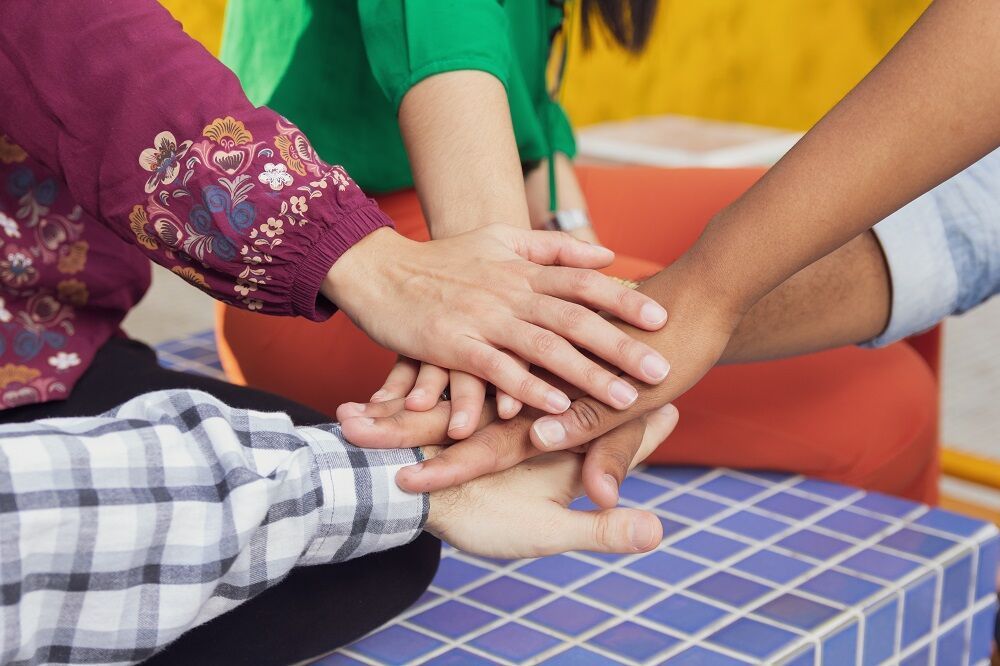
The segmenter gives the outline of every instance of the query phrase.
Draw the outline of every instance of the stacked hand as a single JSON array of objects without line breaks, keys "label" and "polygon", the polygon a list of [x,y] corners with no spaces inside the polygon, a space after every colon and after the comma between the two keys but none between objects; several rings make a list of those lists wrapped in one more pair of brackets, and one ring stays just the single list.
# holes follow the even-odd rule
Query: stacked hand
[{"label": "stacked hand", "polygon": [[555,415],[570,407],[568,394],[526,369],[527,362],[543,368],[605,404],[622,409],[635,402],[636,388],[584,355],[578,346],[645,383],[658,383],[666,377],[669,367],[662,356],[594,312],[600,309],[647,331],[663,327],[668,313],[651,298],[634,292],[591,269],[607,266],[614,258],[610,251],[558,232],[528,231],[505,225],[492,225],[450,238],[422,243],[411,241],[386,228],[374,232],[346,252],[331,269],[322,291],[377,342],[405,356],[460,373],[449,377],[442,371],[417,379],[415,363],[398,366],[381,398],[395,398],[394,386],[416,387],[424,392],[412,396],[409,408],[428,408],[435,403],[445,381],[450,379],[457,412],[464,416],[450,432],[455,437],[470,435],[479,419],[485,388],[476,378],[489,382],[515,400]]}]

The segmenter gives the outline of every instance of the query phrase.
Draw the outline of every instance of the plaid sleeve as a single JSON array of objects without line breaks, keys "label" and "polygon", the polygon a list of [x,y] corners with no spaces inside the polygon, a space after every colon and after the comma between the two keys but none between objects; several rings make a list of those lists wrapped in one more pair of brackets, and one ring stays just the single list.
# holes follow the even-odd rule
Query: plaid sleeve
[{"label": "plaid sleeve", "polygon": [[337,425],[295,429],[287,416],[234,409],[199,391],[167,391],[143,395],[100,417],[41,421],[0,427],[0,664],[133,663],[147,658],[187,630],[229,610],[284,578],[294,566],[341,561],[408,542],[420,532],[427,513],[427,497],[401,492],[393,481],[396,470],[421,458],[416,449],[362,451],[345,442]]}]

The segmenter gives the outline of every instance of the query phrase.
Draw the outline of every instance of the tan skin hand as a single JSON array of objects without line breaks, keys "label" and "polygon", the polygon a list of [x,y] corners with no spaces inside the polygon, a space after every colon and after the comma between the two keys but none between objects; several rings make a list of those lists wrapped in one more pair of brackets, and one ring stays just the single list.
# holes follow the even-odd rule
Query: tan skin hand
[{"label": "tan skin hand", "polygon": [[[426,530],[462,550],[483,556],[509,559],[538,557],[574,550],[625,553],[646,552],[655,548],[662,539],[662,525],[654,514],[636,509],[616,508],[597,511],[579,511],[568,509],[569,504],[581,494],[581,471],[583,462],[580,456],[569,452],[556,452],[525,461],[505,471],[475,479],[458,487],[432,492]],[[642,439],[635,462],[640,462],[672,431],[677,421],[677,411],[670,408],[649,415],[635,425]],[[423,464],[430,464],[439,450],[428,450],[432,458]]]}]

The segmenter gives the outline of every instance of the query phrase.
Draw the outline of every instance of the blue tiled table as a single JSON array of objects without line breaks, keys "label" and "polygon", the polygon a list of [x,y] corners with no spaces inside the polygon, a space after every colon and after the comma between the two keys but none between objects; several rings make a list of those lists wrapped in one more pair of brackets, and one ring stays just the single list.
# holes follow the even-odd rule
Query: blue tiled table
[{"label": "blue tiled table", "polygon": [[[446,548],[439,572],[428,594],[396,620],[318,663],[324,666],[363,664],[535,664],[579,666],[594,664],[667,664],[673,666],[766,664],[845,666],[885,664],[959,666],[987,664],[996,606],[995,584],[1000,544],[995,527],[963,516],[885,496],[795,476],[686,468],[648,468],[637,472],[623,484],[622,504],[652,509],[662,518],[666,538],[653,553],[623,557],[583,553],[511,562],[480,559]],[[210,333],[160,346],[161,361],[169,367],[216,376],[220,374]]]},{"label": "blue tiled table", "polygon": [[635,473],[623,486],[623,504],[653,509],[664,522],[666,539],[653,553],[623,557],[581,553],[512,562],[485,560],[447,549],[430,592],[397,620],[320,662],[324,666],[355,664],[535,664],[581,666],[592,664],[667,664],[672,666],[770,664],[841,666],[887,664],[986,665],[996,607],[997,531],[991,524],[890,497],[794,476],[686,468],[648,469]]}]

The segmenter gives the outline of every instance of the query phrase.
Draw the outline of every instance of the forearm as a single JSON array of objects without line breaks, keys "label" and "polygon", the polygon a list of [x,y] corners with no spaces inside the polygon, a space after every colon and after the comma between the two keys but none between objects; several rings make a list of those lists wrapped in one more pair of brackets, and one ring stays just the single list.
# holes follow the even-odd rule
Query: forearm
[{"label": "forearm", "polygon": [[1000,96],[1000,81],[994,74],[1000,62],[1000,14],[991,0],[937,0],[879,66],[821,121],[750,191],[713,221],[691,252],[702,259],[722,294],[743,310],[797,271],[855,237],[898,208],[978,159],[1000,143],[1000,117],[994,111]]},{"label": "forearm", "polygon": [[[340,561],[407,542],[418,534],[426,514],[426,496],[404,494],[393,484],[396,470],[419,459],[414,450],[364,451],[344,443],[336,425],[294,429],[287,416],[232,409],[204,393],[192,391],[171,391],[142,395],[104,416],[4,426],[0,431],[0,486],[17,509],[0,513],[0,530],[13,550],[6,554],[0,578],[3,588],[21,588],[20,598],[0,606],[0,618],[39,617],[4,645],[3,661],[28,659],[46,649],[53,636],[75,636],[75,655],[105,651],[99,661],[118,662],[122,653],[149,646],[148,652],[132,658],[146,658],[186,630],[226,611],[280,580],[295,566]],[[140,627],[157,640],[154,646],[134,644],[135,632],[118,632],[121,617],[147,617]],[[83,610],[68,620],[57,610],[69,605]]]},{"label": "forearm", "polygon": [[423,80],[406,93],[399,110],[399,123],[409,157],[416,187],[432,237],[443,238],[497,222],[528,228],[529,220],[522,171],[512,126],[506,92],[501,82],[489,73],[472,70],[461,70],[436,75]]},{"label": "forearm", "polygon": [[721,359],[725,363],[753,362],[798,355],[871,340],[884,331],[889,319],[891,300],[890,276],[878,242],[872,232],[866,232],[827,256],[801,270],[758,301],[740,321]]}]

